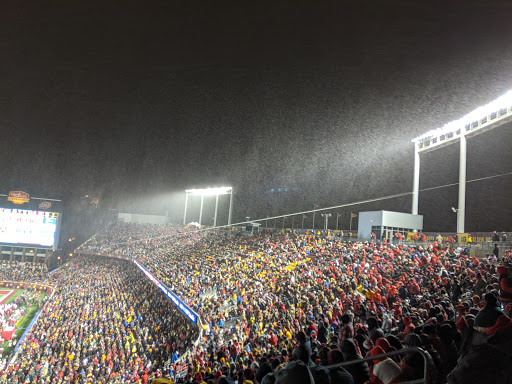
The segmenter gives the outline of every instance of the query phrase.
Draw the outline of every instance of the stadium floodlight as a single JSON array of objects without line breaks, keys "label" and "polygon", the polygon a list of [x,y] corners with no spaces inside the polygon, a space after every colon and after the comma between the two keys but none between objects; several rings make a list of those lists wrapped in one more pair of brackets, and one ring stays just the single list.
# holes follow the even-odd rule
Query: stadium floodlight
[{"label": "stadium floodlight", "polygon": [[199,220],[199,224],[201,225],[204,196],[215,196],[216,198],[214,220],[214,227],[216,226],[217,218],[218,207],[218,203],[219,195],[223,195],[230,194],[230,201],[228,219],[228,225],[232,224],[231,223],[232,211],[232,207],[233,187],[217,187],[213,188],[193,189],[185,189],[185,209],[183,223],[185,226],[186,222],[186,216],[188,204],[188,196],[200,196],[201,200]]},{"label": "stadium floodlight", "polygon": [[419,192],[420,162],[420,153],[430,151],[454,143],[459,139],[460,145],[459,170],[459,186],[457,216],[457,233],[464,233],[465,209],[466,181],[466,165],[467,149],[466,138],[483,133],[506,123],[512,121],[512,89],[500,97],[483,106],[478,108],[458,119],[448,123],[441,127],[427,132],[411,140],[415,146],[414,167],[413,189],[412,208],[411,214],[418,214]]},{"label": "stadium floodlight", "polygon": [[427,132],[413,139],[412,142],[419,144],[419,151],[425,151],[446,143],[447,144],[453,141],[463,135],[476,134],[503,124],[505,122],[512,120],[512,89],[500,97],[483,106],[478,108],[458,119],[450,122],[439,128]]},{"label": "stadium floodlight", "polygon": [[219,188],[215,188],[193,189],[189,189],[185,191],[187,194],[192,195],[206,196],[230,194],[233,188],[231,187],[217,187]]}]

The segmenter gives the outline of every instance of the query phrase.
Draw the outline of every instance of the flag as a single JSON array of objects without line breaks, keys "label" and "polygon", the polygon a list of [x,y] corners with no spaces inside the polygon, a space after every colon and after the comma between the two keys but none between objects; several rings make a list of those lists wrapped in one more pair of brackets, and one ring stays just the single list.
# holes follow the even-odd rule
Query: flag
[{"label": "flag", "polygon": [[357,214],[351,212],[351,218],[353,218],[357,217]]}]

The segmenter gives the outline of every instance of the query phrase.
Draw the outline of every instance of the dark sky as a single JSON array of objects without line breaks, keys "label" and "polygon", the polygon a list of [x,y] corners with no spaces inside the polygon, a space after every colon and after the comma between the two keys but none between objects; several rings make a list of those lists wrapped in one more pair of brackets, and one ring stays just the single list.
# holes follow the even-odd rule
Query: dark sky
[{"label": "dark sky", "polygon": [[[186,188],[228,185],[235,187],[234,219],[255,218],[350,202],[412,190],[412,138],[458,117],[512,89],[512,4],[504,2],[480,1],[437,2],[403,1],[165,1],[2,1],[0,8],[0,193],[19,188],[36,196],[70,199],[87,194],[100,197],[102,206],[152,213],[167,211],[179,218]],[[468,229],[473,231],[494,228],[511,230],[510,176],[468,185]],[[510,124],[468,142],[468,179],[512,171]],[[448,208],[457,205],[457,186],[420,195],[420,214],[425,214],[425,230],[453,230],[456,219]],[[422,159],[422,188],[458,182],[458,146],[433,152]],[[410,197],[380,204],[354,207],[354,211],[380,209],[410,210]],[[281,187],[289,192],[268,192]]]}]

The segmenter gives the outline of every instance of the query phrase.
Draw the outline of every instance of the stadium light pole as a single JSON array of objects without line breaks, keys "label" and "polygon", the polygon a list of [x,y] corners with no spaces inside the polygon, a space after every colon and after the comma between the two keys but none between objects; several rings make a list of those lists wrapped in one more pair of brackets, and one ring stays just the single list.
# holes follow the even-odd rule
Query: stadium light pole
[{"label": "stadium light pole", "polygon": [[201,195],[200,206],[199,220],[199,224],[201,225],[202,217],[203,206],[204,200],[204,195]]},{"label": "stadium light pole", "polygon": [[466,115],[457,120],[450,122],[439,128],[429,131],[424,134],[413,139],[415,148],[414,161],[413,192],[411,214],[418,214],[419,196],[420,164],[420,153],[431,151],[453,143],[458,139],[460,147],[459,162],[459,183],[457,217],[457,233],[464,233],[465,229],[466,172],[467,164],[467,137],[475,136],[512,121],[512,89],[502,96],[487,104],[474,110]]},{"label": "stadium light pole", "polygon": [[232,207],[232,201],[233,187],[219,187],[217,188],[191,189],[184,190],[186,194],[185,199],[185,209],[183,223],[185,226],[186,222],[186,217],[188,205],[188,196],[201,196],[201,201],[199,219],[199,224],[201,224],[204,199],[205,196],[216,196],[215,212],[214,219],[214,228],[217,223],[218,203],[219,195],[230,194],[230,201],[228,221],[228,225],[232,224],[231,223]]},{"label": "stadium light pole", "polygon": [[324,217],[324,230],[327,230],[328,228],[328,220],[330,216],[331,218],[332,214],[330,213],[324,213],[326,214],[321,214],[322,217]]},{"label": "stadium light pole", "polygon": [[188,198],[189,194],[186,190],[185,201],[184,216],[183,221],[183,225],[186,225],[186,217],[188,202]]},{"label": "stadium light pole", "polygon": [[232,217],[233,198],[233,189],[234,188],[230,187],[230,192],[229,190],[230,198],[229,208],[228,219],[228,226],[230,226],[231,225]]},{"label": "stadium light pole", "polygon": [[216,195],[215,209],[214,218],[214,227],[216,227],[217,215],[218,209],[218,205],[219,195]]}]

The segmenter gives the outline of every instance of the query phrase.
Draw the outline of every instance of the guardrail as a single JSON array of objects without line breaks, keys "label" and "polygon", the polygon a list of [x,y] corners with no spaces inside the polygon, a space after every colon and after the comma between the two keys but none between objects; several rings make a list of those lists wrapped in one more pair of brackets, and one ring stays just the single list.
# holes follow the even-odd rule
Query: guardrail
[{"label": "guardrail", "polygon": [[428,384],[428,357],[425,351],[417,347],[412,347],[410,348],[406,348],[396,351],[389,352],[384,354],[348,361],[332,365],[326,366],[326,368],[330,368],[343,367],[357,364],[373,360],[385,358],[392,356],[415,352],[419,353],[423,357],[424,363],[424,373],[423,378],[406,381],[400,381],[401,384]]}]

